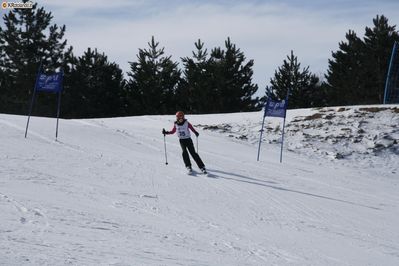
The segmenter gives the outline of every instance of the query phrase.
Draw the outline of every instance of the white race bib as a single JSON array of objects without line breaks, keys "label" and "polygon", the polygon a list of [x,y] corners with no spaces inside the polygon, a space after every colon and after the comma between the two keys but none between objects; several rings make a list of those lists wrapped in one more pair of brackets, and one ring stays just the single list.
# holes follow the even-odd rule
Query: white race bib
[{"label": "white race bib", "polygon": [[188,121],[186,121],[181,125],[179,125],[176,123],[177,134],[180,140],[181,139],[186,139],[191,137],[188,125]]}]

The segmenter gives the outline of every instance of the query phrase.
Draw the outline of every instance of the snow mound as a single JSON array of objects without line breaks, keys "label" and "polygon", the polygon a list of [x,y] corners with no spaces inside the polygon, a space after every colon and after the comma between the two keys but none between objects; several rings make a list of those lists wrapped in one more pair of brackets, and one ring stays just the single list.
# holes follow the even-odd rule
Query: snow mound
[{"label": "snow mound", "polygon": [[300,142],[303,145],[298,152],[305,148],[307,153],[313,152],[321,155],[332,156],[337,159],[342,159],[354,155],[354,156],[363,155],[361,158],[366,158],[370,155],[376,156],[380,155],[399,154],[399,130],[398,126],[399,118],[399,108],[363,107],[365,108],[341,108],[335,109],[323,108],[313,115],[302,117],[297,117],[287,125],[287,135],[294,141],[289,141],[288,146],[290,150],[297,151],[296,143]]},{"label": "snow mound", "polygon": [[[353,160],[365,163],[377,160],[397,160],[399,153],[399,106],[355,106],[353,107],[332,107],[309,109],[305,109],[301,112],[294,110],[287,111],[287,121],[285,129],[285,145],[288,151],[314,158],[325,158],[335,160],[347,159],[351,164]],[[235,140],[242,140],[253,144],[258,143],[261,129],[261,121],[244,119],[242,120],[209,125],[197,124],[205,130],[223,134]],[[282,119],[266,117],[264,129],[263,140],[266,144],[281,145]]]}]

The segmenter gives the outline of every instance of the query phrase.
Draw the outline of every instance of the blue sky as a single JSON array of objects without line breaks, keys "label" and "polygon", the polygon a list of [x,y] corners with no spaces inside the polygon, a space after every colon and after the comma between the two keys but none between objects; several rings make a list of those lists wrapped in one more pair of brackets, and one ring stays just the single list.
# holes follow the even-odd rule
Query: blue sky
[{"label": "blue sky", "polygon": [[124,72],[129,70],[128,62],[135,61],[139,48],[145,48],[152,35],[164,47],[167,55],[172,55],[172,59],[180,63],[180,57],[191,56],[195,41],[200,38],[209,50],[217,46],[223,46],[228,36],[245,54],[248,59],[254,59],[254,82],[258,84],[261,93],[277,69],[292,49],[303,67],[308,66],[313,73],[323,75],[326,71],[331,52],[338,49],[338,43],[343,40],[346,32],[350,29],[355,30],[359,36],[363,35],[365,26],[371,26],[373,18],[378,14],[383,14],[388,17],[391,25],[399,25],[399,0],[379,0],[359,1],[355,0],[305,1],[285,0],[281,1],[273,0],[269,1],[253,0],[244,1],[228,0],[209,1],[202,0],[156,0],[116,0],[112,1],[100,0],[40,0],[38,4],[54,14],[54,23],[67,25],[66,36],[76,55],[80,56],[87,47],[96,48],[108,55],[109,60],[117,62]]}]

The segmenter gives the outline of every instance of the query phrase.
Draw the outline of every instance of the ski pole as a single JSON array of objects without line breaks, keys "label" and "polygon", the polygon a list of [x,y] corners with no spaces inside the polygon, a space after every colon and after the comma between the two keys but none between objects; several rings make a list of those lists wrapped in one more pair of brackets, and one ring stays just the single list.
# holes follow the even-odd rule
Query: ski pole
[{"label": "ski pole", "polygon": [[164,143],[165,157],[165,164],[168,165],[167,157],[166,146],[166,142],[165,133],[164,136]]}]

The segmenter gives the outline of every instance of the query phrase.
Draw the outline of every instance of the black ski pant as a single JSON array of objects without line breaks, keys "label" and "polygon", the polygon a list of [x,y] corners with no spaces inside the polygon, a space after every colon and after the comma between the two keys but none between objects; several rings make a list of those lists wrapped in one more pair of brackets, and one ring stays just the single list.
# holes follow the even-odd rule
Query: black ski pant
[{"label": "black ski pant", "polygon": [[186,138],[188,139],[180,139],[180,145],[182,149],[183,152],[182,153],[183,159],[186,167],[191,167],[191,163],[188,152],[190,153],[193,158],[200,169],[204,167],[206,167],[205,166],[198,154],[196,152],[194,147],[193,142],[191,138]]}]

